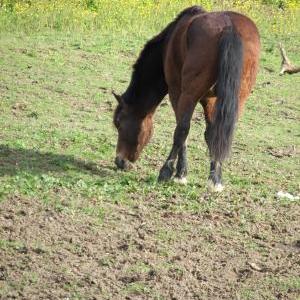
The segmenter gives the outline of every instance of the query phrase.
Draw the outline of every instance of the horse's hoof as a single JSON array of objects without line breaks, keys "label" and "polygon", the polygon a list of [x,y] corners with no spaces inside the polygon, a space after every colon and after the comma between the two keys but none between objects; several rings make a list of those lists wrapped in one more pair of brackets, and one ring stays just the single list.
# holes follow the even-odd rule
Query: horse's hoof
[{"label": "horse's hoof", "polygon": [[210,180],[208,182],[208,191],[212,193],[219,193],[223,191],[224,190],[224,186],[220,183],[216,183],[216,184],[212,182],[214,181]]},{"label": "horse's hoof", "polygon": [[162,182],[170,180],[172,176],[173,172],[173,170],[172,170],[168,167],[163,167],[160,171],[158,179],[159,182]]},{"label": "horse's hoof", "polygon": [[174,180],[174,182],[182,185],[187,185],[187,178],[185,177],[175,177]]}]

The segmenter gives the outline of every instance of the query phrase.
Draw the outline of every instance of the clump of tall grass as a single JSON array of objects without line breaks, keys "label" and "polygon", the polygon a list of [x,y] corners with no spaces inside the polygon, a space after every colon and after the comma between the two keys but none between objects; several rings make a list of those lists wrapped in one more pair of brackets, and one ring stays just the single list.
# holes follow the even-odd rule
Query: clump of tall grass
[{"label": "clump of tall grass", "polygon": [[24,31],[28,33],[46,30],[75,31],[90,31],[97,30],[109,32],[130,31],[136,33],[148,31],[156,32],[177,15],[179,11],[188,6],[197,4],[201,5],[208,10],[215,10],[228,9],[243,12],[255,20],[262,32],[269,33],[286,34],[299,32],[299,25],[298,25],[300,6],[297,0],[221,0],[217,1],[211,0],[194,1],[188,0],[128,0],[124,1],[114,0],[51,0],[47,1],[43,0],[0,0],[0,31]]}]

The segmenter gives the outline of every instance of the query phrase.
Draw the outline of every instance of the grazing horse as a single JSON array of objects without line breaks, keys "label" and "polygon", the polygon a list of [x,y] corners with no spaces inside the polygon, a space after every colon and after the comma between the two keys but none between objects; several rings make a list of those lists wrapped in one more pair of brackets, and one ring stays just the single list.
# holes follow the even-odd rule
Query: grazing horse
[{"label": "grazing horse", "polygon": [[145,145],[149,142],[153,131],[153,116],[157,107],[168,92],[176,118],[177,125],[174,133],[172,149],[159,174],[159,181],[169,180],[173,175],[175,162],[177,158],[175,179],[182,183],[186,182],[187,168],[187,151],[186,140],[189,132],[191,119],[196,105],[199,101],[203,107],[206,123],[205,139],[208,146],[211,161],[210,165],[209,184],[215,191],[222,191],[222,163],[230,151],[236,121],[255,82],[258,66],[260,47],[259,33],[254,23],[247,17],[238,13],[228,11],[208,13],[198,6],[193,6],[182,11],[163,31],[146,43],[133,67],[131,81],[126,91],[121,96],[113,93],[118,102],[114,115],[114,124],[118,131],[118,138],[115,162],[118,168],[127,169],[131,163],[136,161]]}]

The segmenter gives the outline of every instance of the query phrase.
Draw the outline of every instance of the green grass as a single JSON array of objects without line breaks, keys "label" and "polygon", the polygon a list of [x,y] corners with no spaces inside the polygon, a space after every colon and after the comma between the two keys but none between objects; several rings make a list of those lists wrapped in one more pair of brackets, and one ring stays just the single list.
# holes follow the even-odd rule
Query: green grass
[{"label": "green grass", "polygon": [[[114,163],[117,133],[112,124],[112,115],[116,104],[110,91],[124,92],[130,78],[131,67],[144,43],[164,24],[168,22],[182,4],[171,6],[170,12],[155,24],[141,26],[141,20],[130,29],[120,29],[110,32],[100,26],[75,29],[71,26],[32,30],[32,23],[27,23],[23,31],[19,19],[15,33],[11,32],[14,25],[2,26],[0,40],[0,141],[0,201],[4,202],[16,197],[39,201],[59,212],[63,212],[80,219],[82,215],[91,217],[100,228],[115,216],[115,209],[121,207],[134,214],[137,206],[149,211],[148,219],[156,226],[154,235],[160,257],[165,261],[175,255],[178,238],[188,243],[192,231],[205,240],[202,252],[213,253],[218,250],[212,237],[212,229],[200,224],[195,228],[189,224],[174,229],[161,221],[161,214],[165,213],[181,215],[186,218],[222,213],[236,215],[231,228],[228,224],[217,230],[223,238],[239,238],[247,251],[265,253],[248,233],[253,231],[256,225],[271,226],[278,222],[276,212],[282,209],[294,212],[299,209],[299,203],[274,197],[281,190],[299,195],[299,148],[300,143],[299,126],[300,113],[299,96],[300,75],[279,77],[280,59],[277,44],[282,41],[292,61],[299,65],[299,31],[296,25],[286,35],[279,31],[268,33],[269,24],[263,22],[263,16],[257,16],[262,37],[262,49],[261,64],[256,86],[247,103],[235,136],[232,157],[224,164],[224,178],[227,189],[220,195],[208,194],[206,190],[209,162],[204,137],[204,119],[200,105],[196,110],[189,139],[188,153],[189,165],[188,186],[179,186],[173,183],[157,184],[157,176],[171,146],[175,120],[170,106],[160,106],[155,117],[155,133],[151,143],[145,150],[135,169],[129,172],[116,171]],[[253,291],[253,287],[246,286],[238,292],[242,299],[258,299],[261,295],[271,300],[273,296],[266,287],[278,288],[285,295],[289,293],[289,289],[299,290],[299,280],[295,277],[285,278],[265,277],[261,291]],[[152,295],[153,299],[165,299],[149,283],[142,281],[128,284],[121,288],[123,295]],[[0,249],[6,252],[18,250],[24,242],[0,239]],[[126,272],[146,274],[151,268],[142,260],[127,267]],[[72,299],[84,299],[75,279],[64,289],[70,293]],[[270,153],[295,146],[298,150],[298,154],[276,158]],[[173,263],[157,266],[159,270],[169,269],[179,278],[185,270]],[[99,260],[99,266],[114,268],[115,258],[108,254]],[[33,284],[39,279],[30,271],[24,281],[32,275]],[[262,240],[266,239],[269,233],[267,229],[260,233]],[[79,253],[83,249],[76,243],[72,252]]]},{"label": "green grass", "polygon": [[[208,200],[200,201],[206,190],[208,167],[207,149],[203,139],[204,123],[200,106],[195,113],[202,121],[193,122],[189,142],[189,183],[187,187],[178,186],[172,183],[164,185],[157,184],[156,179],[158,171],[170,149],[175,122],[169,107],[160,107],[156,116],[154,137],[137,164],[137,169],[128,173],[115,171],[113,164],[117,134],[112,125],[112,112],[116,104],[110,93],[111,89],[123,92],[130,77],[131,65],[143,43],[130,36],[124,41],[106,39],[105,35],[100,38],[94,35],[68,34],[54,32],[27,36],[9,33],[1,38],[1,57],[0,65],[3,71],[1,75],[1,129],[1,178],[0,195],[3,200],[11,194],[36,197],[46,202],[64,203],[63,208],[76,208],[102,218],[106,210],[101,208],[108,202],[117,202],[129,205],[150,197],[177,210],[200,211],[216,207],[224,200],[235,205],[245,201],[273,201],[277,191],[282,190],[295,194],[299,191],[298,155],[278,159],[269,154],[269,148],[276,149],[299,145],[299,98],[295,89],[299,82],[299,75],[278,77],[280,58],[274,43],[267,40],[262,41],[263,47],[260,71],[255,89],[248,101],[236,133],[232,158],[224,165],[224,177],[228,188],[222,196],[208,196]],[[285,47],[292,60],[297,61],[295,40],[286,40]],[[96,199],[96,207],[83,199]],[[175,195],[178,200],[169,205],[169,198]],[[264,67],[272,68],[275,72],[269,73]],[[128,53],[129,44],[134,47]]]}]

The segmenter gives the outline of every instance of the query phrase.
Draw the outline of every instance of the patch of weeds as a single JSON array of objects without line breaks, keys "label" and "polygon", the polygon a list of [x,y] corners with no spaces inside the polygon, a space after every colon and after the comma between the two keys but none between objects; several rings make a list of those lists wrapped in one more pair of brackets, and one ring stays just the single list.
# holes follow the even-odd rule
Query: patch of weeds
[{"label": "patch of weeds", "polygon": [[24,273],[22,278],[20,284],[24,286],[29,285],[34,285],[38,283],[39,277],[37,273],[36,272],[32,272],[28,271]]},{"label": "patch of weeds", "polygon": [[150,295],[151,293],[151,288],[144,283],[140,282],[135,282],[127,284],[125,289],[124,290],[126,294],[133,295]]},{"label": "patch of weeds", "polygon": [[280,278],[272,276],[265,278],[264,282],[270,286],[277,287],[275,288],[279,290],[282,292],[286,293],[290,293],[294,292],[295,293],[299,293],[300,291],[300,277],[298,276],[292,276],[285,278]]},{"label": "patch of weeds", "polygon": [[69,282],[65,284],[64,283],[63,289],[69,293],[69,294],[67,298],[69,298],[73,300],[81,300],[85,299],[85,298],[79,290],[78,283],[76,282]]},{"label": "patch of weeds", "polygon": [[109,255],[105,255],[107,256],[104,256],[98,259],[98,263],[100,267],[113,267],[115,263],[115,258]]},{"label": "patch of weeds", "polygon": [[4,250],[9,250],[11,249],[22,252],[23,250],[24,252],[26,248],[24,243],[20,241],[16,241],[10,240],[0,239],[0,248]]},{"label": "patch of weeds", "polygon": [[258,299],[255,296],[255,291],[254,291],[251,289],[246,288],[246,289],[243,290],[240,295],[241,300],[249,300]]},{"label": "patch of weeds", "polygon": [[130,266],[126,271],[126,272],[133,273],[142,273],[146,274],[147,273],[151,270],[153,269],[149,266],[149,265],[142,261],[139,261],[133,265]]},{"label": "patch of weeds", "polygon": [[87,206],[89,207],[84,207],[81,209],[79,210],[86,214],[90,216],[92,216],[96,218],[97,222],[97,224],[103,224],[104,219],[106,214],[105,211],[106,210],[102,207],[96,206]]},{"label": "patch of weeds", "polygon": [[156,236],[159,241],[170,243],[178,238],[178,232],[173,231],[171,228],[167,229],[163,229],[163,228],[158,231]]}]

